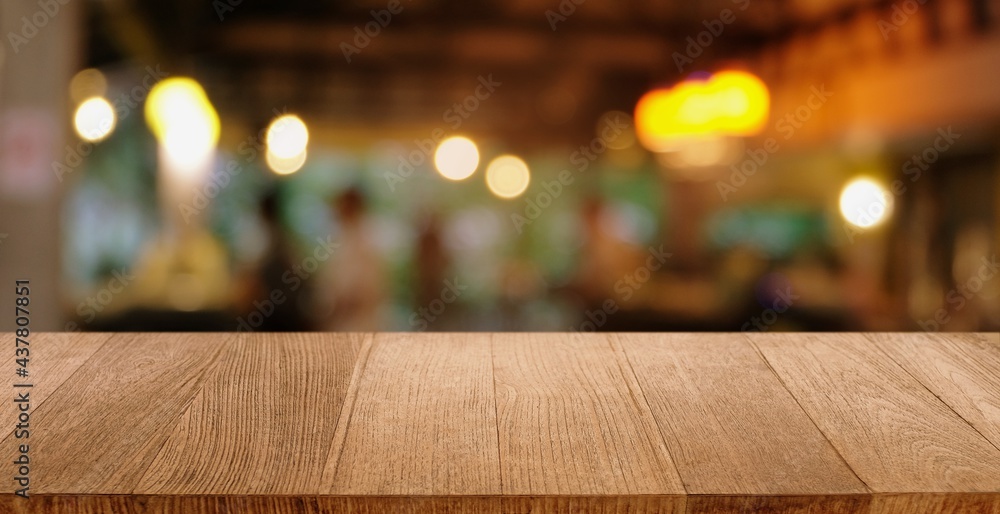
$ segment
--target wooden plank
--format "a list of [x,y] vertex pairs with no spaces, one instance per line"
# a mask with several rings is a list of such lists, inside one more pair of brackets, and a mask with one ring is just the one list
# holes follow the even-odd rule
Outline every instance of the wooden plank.
[[869,512],[872,499],[870,494],[857,495],[853,494],[843,495],[814,495],[800,496],[770,495],[756,496],[750,495],[722,496],[710,495],[693,495],[688,498],[687,514],[749,513],[758,514],[764,513],[773,514],[848,514]]
[[[105,333],[34,333],[28,339],[29,377],[22,379],[16,377],[13,372],[3,374],[8,378],[5,383],[7,391],[11,391],[15,383],[30,383],[31,412],[33,412],[96,352],[112,335]],[[13,425],[6,422],[17,419],[18,407],[13,401],[0,402],[0,419],[5,423],[4,438],[13,431]],[[9,344],[5,344],[3,348],[14,348],[14,336],[10,333]]]
[[974,427],[995,446],[1000,448],[1000,342],[993,342],[983,334],[872,334],[867,335],[894,360]]
[[856,473],[875,492],[897,493],[914,492],[1000,492],[1000,452],[967,423],[862,335],[832,334],[755,334],[747,336],[760,350],[787,387]]
[[924,513],[949,514],[1000,514],[1000,494],[989,494],[963,493],[939,494],[876,495],[872,501],[871,514],[901,514]]
[[189,514],[257,513],[278,514],[330,514],[349,511],[343,510],[320,510],[316,497],[270,496],[214,496],[192,495],[162,496],[128,495],[37,495],[27,500],[11,497],[0,497],[0,512],[14,514],[170,514],[178,513]]
[[489,339],[487,334],[378,334],[362,371],[349,421],[340,439],[336,438],[324,475],[323,488],[333,495],[488,495],[500,493],[500,473],[498,459],[496,418]]
[[501,500],[499,513],[580,514],[680,514],[687,510],[684,496],[668,495],[599,496],[558,495],[560,496],[503,496]]
[[[58,493],[65,494],[129,494],[203,383],[207,372],[212,368],[232,335],[188,334],[120,334],[112,337],[33,414],[31,421],[32,494]],[[3,447],[11,447],[13,443],[9,436]],[[4,480],[4,487],[9,491],[12,487]]]
[[624,356],[612,348],[606,335],[561,334],[557,336],[538,334],[494,334],[493,345],[502,473],[504,495],[577,494],[611,495],[670,494],[682,495],[684,490],[646,402]]
[[599,496],[554,496],[532,497],[468,496],[302,496],[164,495],[50,495],[34,496],[29,501],[9,496],[0,496],[0,512],[14,514],[172,514],[177,513],[192,514],[253,513],[284,514],[416,514],[431,513],[456,514],[497,514],[520,513],[551,514],[680,514],[684,512],[683,504],[678,506],[676,497],[643,496],[631,498]]
[[[727,495],[837,495],[868,492],[756,351],[738,334],[620,334],[617,342],[628,357],[688,492],[692,494]],[[699,505],[708,505],[713,498],[699,500]]]
[[359,353],[370,343],[371,335],[349,334],[242,334],[236,344],[232,344],[219,365],[181,419],[134,491],[138,494],[319,494],[322,474]]

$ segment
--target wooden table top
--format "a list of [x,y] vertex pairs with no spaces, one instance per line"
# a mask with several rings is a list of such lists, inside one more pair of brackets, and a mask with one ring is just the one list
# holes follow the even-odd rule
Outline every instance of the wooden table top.
[[[30,438],[15,439],[16,402],[0,403],[0,422],[6,424],[0,512],[185,512],[413,512],[980,512],[1000,514],[1000,334],[54,334],[32,336]],[[23,443],[30,443],[30,500],[14,496],[14,460]]]

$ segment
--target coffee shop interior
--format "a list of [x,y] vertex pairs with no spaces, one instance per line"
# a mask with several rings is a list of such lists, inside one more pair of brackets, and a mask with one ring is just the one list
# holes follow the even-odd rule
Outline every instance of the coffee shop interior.
[[31,280],[37,331],[843,331],[997,331],[1000,323],[1000,0],[482,0],[260,0],[36,0],[0,3],[0,280]]

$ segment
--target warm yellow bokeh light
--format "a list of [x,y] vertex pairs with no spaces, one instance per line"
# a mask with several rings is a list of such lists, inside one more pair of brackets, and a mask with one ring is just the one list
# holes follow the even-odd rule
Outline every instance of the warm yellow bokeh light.
[[766,85],[754,75],[739,71],[722,71],[713,76],[708,87],[712,98],[714,98],[717,129],[728,134],[745,136],[759,133],[763,128],[767,120],[770,107],[770,98]]
[[103,97],[107,92],[107,81],[103,73],[93,67],[79,71],[71,80],[69,86],[69,91],[71,99],[76,103],[80,103],[92,97]]
[[283,115],[273,120],[267,129],[266,140],[268,152],[281,159],[294,159],[305,152],[309,141],[309,133],[305,123],[296,115]]
[[204,153],[205,149],[211,149],[217,144],[220,130],[220,121],[215,110],[201,86],[194,79],[179,77],[172,77],[159,82],[151,90],[145,105],[145,115],[147,123],[155,136],[167,147],[175,151],[189,151],[197,153]]
[[486,183],[491,192],[502,199],[516,198],[526,190],[530,182],[530,172],[526,163],[518,157],[511,155],[503,155],[494,159],[488,164],[486,172]]
[[653,151],[666,151],[670,149],[671,124],[673,118],[671,114],[675,109],[675,101],[670,89],[658,89],[648,92],[640,98],[637,104],[634,117],[637,134],[641,143],[647,148]]
[[437,171],[445,178],[456,181],[466,179],[474,173],[478,166],[480,158],[478,149],[474,142],[467,138],[458,136],[445,139],[440,143],[435,152],[434,161]]
[[742,141],[736,138],[711,134],[699,136],[692,136],[678,142],[677,148],[671,151],[658,154],[658,160],[665,165],[674,169],[693,168],[701,168],[731,164],[738,159],[743,149]]
[[116,117],[113,106],[105,99],[100,97],[94,97],[86,100],[77,108],[74,118],[74,128],[78,135],[85,141],[96,142],[104,139],[112,132],[116,124]]
[[839,201],[840,213],[847,222],[857,227],[866,228],[875,226],[885,221],[891,213],[892,207],[892,198],[889,191],[879,183],[869,178],[858,178],[847,184],[842,190]]
[[687,80],[670,89],[656,89],[645,94],[636,105],[635,118],[636,128],[640,141],[646,148],[656,152],[672,151],[677,148],[678,142],[690,137],[714,134],[730,136],[747,136],[759,133],[766,123],[770,107],[769,92],[761,80],[751,74],[739,71],[723,71],[712,76],[707,80]]
[[266,152],[266,161],[269,168],[275,173],[279,175],[288,175],[294,173],[302,168],[307,158],[307,151],[305,149],[297,155],[290,158],[284,158],[276,156],[270,151]]

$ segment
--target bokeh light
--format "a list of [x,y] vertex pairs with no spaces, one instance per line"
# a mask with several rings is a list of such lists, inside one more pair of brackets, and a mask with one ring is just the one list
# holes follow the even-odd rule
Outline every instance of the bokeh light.
[[71,80],[69,86],[69,90],[70,96],[74,103],[82,103],[86,100],[92,97],[102,97],[106,95],[107,91],[107,81],[103,73],[93,67],[79,71]]
[[[674,169],[701,168],[715,166],[728,165],[738,160],[744,147],[741,139],[711,134],[700,136],[691,136],[678,143],[677,147],[671,151],[657,154],[658,161],[667,166]],[[704,178],[709,178],[709,175],[700,175]]]
[[304,150],[297,155],[290,158],[284,158],[276,156],[270,151],[266,152],[266,161],[269,168],[275,173],[279,175],[289,175],[301,169],[307,158],[307,151]]
[[116,117],[113,107],[106,99],[99,97],[94,97],[86,100],[77,108],[74,118],[74,128],[78,135],[86,141],[95,142],[103,140],[112,132],[116,124]]
[[713,115],[717,130],[733,135],[749,136],[760,132],[767,120],[770,107],[770,98],[766,85],[754,75],[740,71],[723,71],[714,75],[707,86],[709,96],[713,101]]
[[639,139],[643,146],[652,151],[659,152],[670,150],[672,141],[672,130],[670,125],[673,118],[670,113],[676,109],[674,106],[675,102],[670,89],[655,89],[642,96],[638,102],[635,111],[635,117],[636,131]]
[[440,143],[435,152],[434,159],[436,169],[445,178],[456,181],[466,179],[474,173],[478,166],[480,158],[478,149],[474,142],[467,138],[458,136],[445,139]]
[[656,152],[673,151],[686,138],[711,134],[734,136],[750,136],[760,132],[766,123],[770,107],[770,98],[767,88],[761,80],[749,73],[738,71],[723,71],[710,76],[709,80],[691,79],[684,81],[669,89],[655,89],[642,96],[636,106],[635,115],[636,130],[640,141],[647,149]]
[[892,199],[890,193],[878,182],[869,178],[858,178],[847,184],[843,189],[840,196],[839,205],[841,214],[847,222],[857,227],[866,228],[877,226],[886,220],[892,212]]
[[266,139],[268,152],[281,159],[294,159],[305,152],[309,141],[309,133],[305,123],[296,115],[283,115],[272,121],[267,130]]
[[213,151],[218,141],[220,130],[220,120],[215,110],[201,86],[193,79],[181,77],[167,78],[156,84],[150,92],[145,107],[146,122],[167,153],[170,160],[179,166],[186,167],[194,166],[204,161]]
[[486,172],[486,183],[491,192],[502,199],[516,198],[526,190],[530,182],[530,172],[526,163],[521,159],[512,155],[503,155],[494,159],[488,164]]

